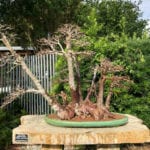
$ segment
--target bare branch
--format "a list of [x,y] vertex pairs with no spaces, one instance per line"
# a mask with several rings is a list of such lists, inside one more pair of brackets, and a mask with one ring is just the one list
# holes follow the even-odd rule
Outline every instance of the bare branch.
[[110,86],[108,94],[106,98],[105,105],[108,110],[110,108],[110,104],[111,98],[113,94],[113,89],[116,87],[120,87],[124,88],[125,86],[124,87],[123,82],[130,82],[131,81],[128,76],[115,76],[111,77],[108,77],[107,80],[111,80]]
[[0,54],[0,67],[2,67],[9,63],[13,63],[11,62],[15,60],[12,59],[12,56],[8,53],[10,52],[5,52],[2,54]]
[[4,98],[4,102],[1,104],[0,108],[4,108],[5,106],[11,103],[15,100],[17,99],[15,98],[18,98],[20,96],[26,94],[24,93],[29,93],[42,94],[42,91],[34,89],[28,89],[26,90],[21,88],[17,88],[17,89]]
[[101,61],[100,70],[102,74],[112,73],[122,71],[124,70],[122,66],[118,65],[112,65],[114,64],[110,61],[111,60],[105,59]]
[[16,37],[16,33],[15,35],[12,31],[13,31],[13,28],[7,25],[4,25],[0,24],[0,41],[2,41],[2,36],[4,35],[8,37],[9,37],[9,38],[11,42],[14,42]]
[[62,56],[64,54],[62,52],[56,51],[51,51],[48,49],[43,49],[39,51],[35,54],[38,55],[50,54],[54,54]]
[[64,24],[63,26],[59,28],[57,32],[59,32],[65,36],[68,36],[70,33],[72,40],[74,38],[78,38],[82,35],[84,34],[81,32],[80,31],[80,27],[76,25],[70,24]]
[[58,41],[58,45],[60,48],[63,54],[65,54],[65,51],[61,43],[59,42],[61,41]]
[[[60,51],[55,51],[57,50],[53,51],[49,51],[51,50],[47,48],[45,49],[41,49],[40,51],[36,52],[36,55],[41,55],[48,54],[52,54],[61,55],[59,56],[65,55]],[[69,51],[70,54],[77,56],[79,55],[84,56],[91,56],[95,53],[93,52],[87,51],[81,52],[77,52]]]
[[107,80],[111,80],[111,86],[112,88],[116,87],[120,87],[123,81],[124,82],[131,82],[131,81],[128,76],[118,76],[116,75],[112,77],[106,77]]
[[13,48],[11,46],[9,42],[4,34],[2,34],[2,41],[8,49],[9,51],[12,55],[12,56],[18,61],[16,62],[20,64],[22,68],[31,79],[33,82],[36,88],[40,91],[41,91],[42,96],[47,100],[50,105],[51,105],[53,100],[48,96],[45,90],[40,83],[40,82],[34,75],[25,63],[23,58],[15,52]]
[[60,94],[57,95],[61,97],[63,101],[63,105],[67,105],[68,102],[67,101],[68,96],[67,95],[65,92],[61,91]]
[[94,69],[93,79],[92,80],[91,85],[88,92],[86,97],[85,100],[89,100],[90,97],[92,93],[95,86],[95,82],[97,71],[98,73],[99,66],[97,65]]

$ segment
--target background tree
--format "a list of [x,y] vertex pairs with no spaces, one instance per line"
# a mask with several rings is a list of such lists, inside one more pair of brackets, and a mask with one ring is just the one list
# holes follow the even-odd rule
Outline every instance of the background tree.
[[141,14],[139,7],[140,3],[134,3],[129,1],[119,0],[112,1],[110,0],[95,1],[71,0],[63,0],[65,1],[57,0],[58,1],[52,0],[45,0],[41,1],[37,0],[13,0],[15,1],[9,0],[0,0],[0,22],[3,24],[8,24],[12,26],[15,30],[18,35],[19,35],[20,39],[16,40],[18,45],[24,45],[29,46],[36,42],[36,40],[42,37],[46,37],[51,36],[56,29],[57,29],[60,24],[67,23],[72,23],[72,22],[76,23],[80,26],[83,26],[84,24],[88,24],[86,18],[94,7],[95,10],[97,23],[103,25],[101,30],[97,31],[98,36],[107,35],[111,33],[120,34],[122,31],[131,36],[136,32],[138,36],[141,36],[143,30],[146,24],[146,20],[138,19]]
[[78,7],[79,3],[80,5],[81,0],[62,0],[64,1],[58,0],[13,0],[15,1],[9,0],[0,0],[0,22],[4,24],[8,24],[12,26],[15,30],[20,39],[16,40],[17,44],[22,45],[22,44],[28,46],[34,43],[38,39],[42,37],[46,37],[52,34],[58,27],[61,24],[69,22],[72,22],[75,12]]
[[[85,2],[83,9],[84,8],[79,14],[79,23],[81,27],[84,23],[88,23],[88,20],[80,16],[84,16],[88,15],[90,11],[89,10],[94,8],[95,10],[95,18],[97,21],[97,23],[103,25],[101,31],[100,29],[98,33],[97,31],[98,36],[104,36],[108,35],[112,33],[120,35],[123,32],[128,35],[132,37],[135,32],[136,32],[137,36],[141,36],[144,28],[145,28],[146,24],[146,20],[144,20],[141,18],[140,17],[142,16],[142,12],[140,11],[139,6],[141,3],[141,1],[140,0],[137,2],[138,3],[125,0],[113,0],[115,1],[107,0],[101,0],[103,1],[95,0],[88,0],[86,4]],[[86,10],[85,8],[86,6]]]
[[[128,93],[124,92],[123,91],[122,97],[121,97],[116,94],[113,101],[113,109],[115,109],[118,111],[132,114],[137,116],[141,118],[148,127],[150,127],[150,120],[149,116],[150,112],[149,108],[150,106],[150,82],[149,78],[150,74],[150,68],[148,67],[150,64],[149,65],[150,59],[150,46],[149,37],[146,38],[142,37],[144,38],[133,39],[129,39],[127,43],[128,46],[130,51],[130,57],[128,57],[126,64],[130,63],[130,65],[128,65],[128,70],[130,70],[130,72],[127,72],[131,75],[130,76],[134,81],[134,83]],[[115,100],[117,103],[118,101],[120,106],[116,107],[116,105]],[[136,57],[135,55],[136,52]],[[132,60],[132,64],[131,62]]]
[[[96,53],[92,62],[88,57],[83,63],[83,66],[81,75],[88,80],[91,76],[88,71],[90,66],[89,63],[98,62],[102,57],[107,57],[114,61],[118,64],[123,65],[126,69],[125,75],[129,75],[134,82],[134,83],[131,89],[129,89],[129,92],[121,91],[117,88],[113,91],[115,92],[112,97],[113,101],[112,110],[121,112],[134,114],[143,119],[145,123],[149,126],[150,125],[149,116],[148,114],[150,113],[148,109],[149,103],[149,93],[147,90],[147,84],[149,87],[149,82],[147,79],[149,70],[148,67],[143,67],[148,65],[149,59],[148,51],[150,49],[148,44],[149,36],[145,37],[145,30],[146,20],[143,20],[139,17],[142,15],[139,8],[141,1],[134,3],[130,1],[109,1],[92,1],[92,0],[80,6],[82,7],[81,11],[77,14],[77,21],[83,29],[86,34],[90,36],[89,40],[91,44],[89,49],[91,49]],[[116,106],[118,101],[119,101],[120,106]],[[88,88],[85,84],[84,89]],[[121,97],[117,96],[121,93]],[[104,98],[106,95],[104,92]],[[126,109],[127,106],[130,109]],[[82,17],[87,16],[88,17]]]

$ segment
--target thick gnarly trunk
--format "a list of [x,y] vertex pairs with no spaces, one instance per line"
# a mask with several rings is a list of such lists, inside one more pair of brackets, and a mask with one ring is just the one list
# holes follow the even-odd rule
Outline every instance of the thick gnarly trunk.
[[30,70],[26,64],[25,63],[22,57],[16,53],[12,47],[11,46],[5,35],[2,35],[2,41],[8,49],[13,56],[15,57],[16,61],[20,64],[22,68],[31,79],[33,82],[35,86],[40,92],[43,97],[47,100],[50,105],[52,104],[52,100],[48,95],[45,90],[40,83],[40,82],[34,75]]
[[104,89],[105,77],[103,74],[101,78],[99,81],[99,91],[97,101],[97,106],[100,110],[101,109],[104,107],[103,101]]

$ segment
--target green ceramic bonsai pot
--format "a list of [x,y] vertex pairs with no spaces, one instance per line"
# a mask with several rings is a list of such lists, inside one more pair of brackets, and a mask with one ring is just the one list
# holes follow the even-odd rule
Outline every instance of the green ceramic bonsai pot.
[[128,123],[128,117],[124,115],[122,115],[122,117],[118,119],[115,119],[103,121],[79,121],[81,122],[77,121],[61,120],[59,119],[51,118],[48,115],[45,117],[45,121],[49,124],[54,126],[65,127],[83,128],[91,128],[96,127],[94,128],[105,127],[115,127],[124,125]]

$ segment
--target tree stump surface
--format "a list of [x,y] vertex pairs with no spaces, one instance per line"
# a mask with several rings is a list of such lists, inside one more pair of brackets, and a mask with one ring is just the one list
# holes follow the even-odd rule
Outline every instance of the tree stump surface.
[[131,115],[127,115],[129,119],[128,123],[125,125],[117,127],[105,128],[74,128],[58,127],[52,126],[46,123],[44,119],[45,115],[27,115],[21,117],[21,125],[16,128],[13,129],[13,144],[42,145],[82,145],[97,144],[95,145],[104,144],[115,145],[119,144],[132,143],[149,143],[150,141],[150,131],[143,123],[142,125],[142,120],[139,119]]

